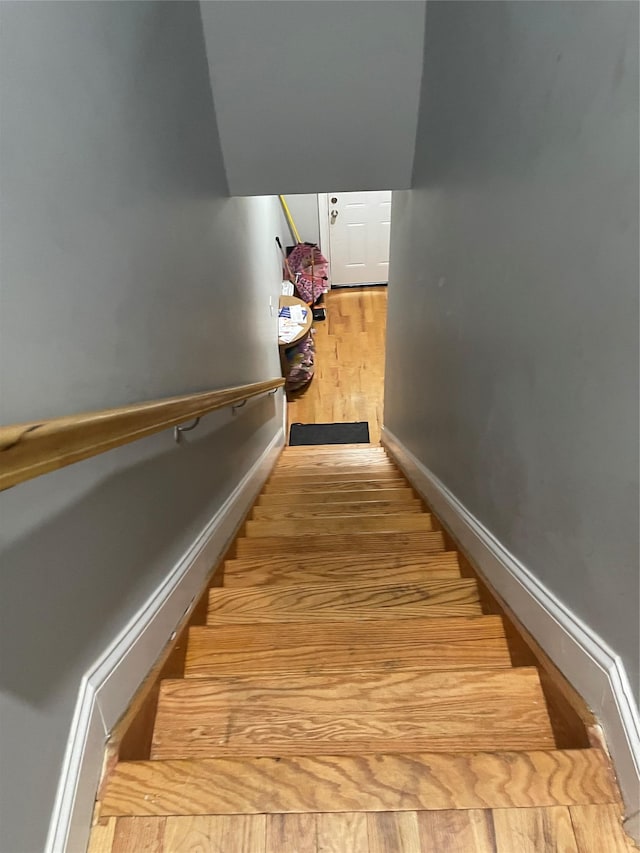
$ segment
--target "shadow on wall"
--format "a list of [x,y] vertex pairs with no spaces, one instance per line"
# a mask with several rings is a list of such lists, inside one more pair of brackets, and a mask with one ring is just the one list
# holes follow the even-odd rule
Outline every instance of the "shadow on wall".
[[[30,531],[1,554],[0,583],[0,648],[5,649],[0,676],[0,691],[8,691],[34,705],[41,706],[59,681],[88,666],[87,649],[104,648],[168,573],[256,459],[251,456],[255,436],[276,414],[275,398],[266,397],[249,404],[243,413],[201,438],[192,432],[184,444],[113,474],[71,506]],[[19,649],[19,654],[6,654],[11,648]],[[13,499],[9,491],[2,498]],[[78,464],[90,465],[95,459]]]

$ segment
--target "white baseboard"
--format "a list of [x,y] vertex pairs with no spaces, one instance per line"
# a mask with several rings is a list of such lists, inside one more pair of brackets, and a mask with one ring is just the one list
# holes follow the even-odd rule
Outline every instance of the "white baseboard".
[[640,718],[628,677],[621,659],[609,646],[575,615],[496,539],[490,531],[387,429],[383,427],[382,442],[414,487],[442,520],[483,573],[487,580],[589,705],[602,726],[627,809],[628,822],[627,831],[635,830],[637,839],[640,828],[636,813],[640,799]]
[[162,583],[83,678],[72,723],[45,849],[45,853],[84,853],[87,846],[96,792],[102,769],[105,746],[109,733],[127,708],[135,692],[152,667],[184,615],[194,606],[212,568],[226,549],[238,526],[258,495],[274,464],[284,443],[284,431],[280,428],[269,445]]

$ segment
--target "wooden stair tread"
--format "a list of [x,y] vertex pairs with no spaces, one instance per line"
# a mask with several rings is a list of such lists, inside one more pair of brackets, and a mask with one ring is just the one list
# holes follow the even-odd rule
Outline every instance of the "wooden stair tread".
[[281,505],[294,506],[321,504],[328,502],[335,504],[344,503],[367,503],[371,502],[390,503],[399,503],[412,502],[416,499],[411,488],[404,488],[377,490],[330,491],[294,492],[275,492],[259,495],[255,507],[273,507]]
[[617,795],[605,755],[597,749],[510,752],[382,754],[357,756],[197,759],[127,762],[118,764],[103,789],[100,816],[295,813],[314,812],[479,809],[617,803]]
[[267,505],[259,505],[254,507],[251,514],[251,520],[307,519],[319,517],[323,518],[350,516],[389,514],[421,514],[425,512],[421,501],[417,499],[406,499],[402,501],[382,501],[332,502],[327,501],[308,504],[297,505],[292,499],[289,504]]
[[385,463],[391,465],[395,464],[383,451],[377,450],[368,451],[347,451],[330,453],[317,451],[311,451],[304,454],[282,454],[277,462],[276,469],[281,469],[285,467],[309,467],[311,463],[325,465],[361,465]]
[[302,468],[298,466],[290,471],[279,471],[276,467],[269,480],[269,485],[281,484],[310,483],[324,483],[333,484],[339,482],[348,482],[358,480],[396,481],[401,478],[400,472],[393,466],[375,465],[377,466],[353,466],[348,468],[344,467],[339,471],[329,471],[313,466]]
[[398,555],[380,556],[360,555],[328,556],[324,554],[304,554],[288,556],[273,556],[267,559],[257,557],[229,560],[224,563],[223,586],[229,588],[270,586],[279,584],[298,585],[360,581],[364,583],[383,581],[398,583],[410,583],[431,579],[460,577],[460,572],[457,553],[450,551],[418,557]]
[[493,615],[431,619],[387,620],[382,631],[370,622],[347,621],[343,622],[265,623],[254,625],[197,626],[190,629],[185,664],[185,677],[205,677],[223,675],[247,675],[257,673],[322,673],[351,671],[362,672],[391,671],[404,669],[449,670],[480,668],[510,668],[511,662],[501,618]]
[[347,450],[355,450],[359,452],[362,450],[367,451],[373,450],[386,452],[384,447],[379,443],[371,443],[360,442],[356,443],[324,444],[294,445],[288,445],[283,448],[283,454],[287,454],[304,453],[310,450],[312,451],[317,450],[330,452],[335,449],[336,452]]
[[[419,712],[427,706],[440,710],[449,703],[449,698],[478,685],[481,698],[490,699],[503,689],[505,680],[520,686],[523,679],[527,684],[536,681],[536,669],[530,667],[511,669],[488,668],[469,671],[429,671],[404,670],[400,671],[313,673],[235,675],[193,679],[173,678],[162,680],[160,687],[161,714],[168,720],[160,720],[161,727],[169,729],[174,724],[181,728],[206,726],[210,712],[227,711],[231,708],[245,707],[258,718],[262,713],[296,711],[302,716],[313,713],[412,711]],[[515,683],[509,674],[516,672]]]
[[358,702],[358,688],[348,688],[343,678],[342,691],[334,683],[326,688],[307,675],[308,686],[288,685],[289,675],[279,680],[279,688],[254,689],[226,684],[218,700],[210,689],[206,697],[197,681],[194,689],[184,682],[173,682],[160,694],[152,744],[151,759],[230,756],[269,756],[319,754],[370,754],[375,752],[528,750],[553,748],[555,742],[536,668],[421,673],[412,687],[410,679],[396,683],[392,698],[383,701],[384,685],[368,699],[364,690]]
[[341,582],[333,585],[281,586],[253,589],[230,589],[217,587],[210,589],[207,619],[208,625],[254,623],[266,621],[275,622],[299,622],[306,618],[310,621],[351,619],[368,620],[431,617],[445,617],[482,615],[477,583],[474,579],[429,579],[416,583],[396,583],[382,582],[365,584],[361,582]]
[[245,536],[250,537],[290,536],[299,538],[310,533],[336,533],[387,532],[391,533],[429,531],[433,531],[433,520],[431,514],[421,513],[366,515],[341,515],[324,518],[309,518],[303,522],[294,519],[258,520],[248,520],[245,524]]
[[527,666],[513,667],[501,617],[482,615],[477,581],[461,577],[457,552],[446,552],[444,533],[382,446],[321,446],[285,449],[235,542],[234,559],[225,561],[223,586],[209,589],[206,625],[188,629],[183,677],[160,682],[150,761],[119,763],[102,792],[101,815],[225,815],[288,814],[295,822],[297,812],[328,812],[545,807],[617,802],[617,793],[604,755],[595,750],[558,750],[537,669]]
[[362,443],[341,444],[316,444],[294,445],[288,445],[283,448],[282,456],[301,454],[303,455],[308,452],[327,453],[334,453],[338,454],[345,453],[386,453],[385,448],[381,444]]
[[[405,554],[425,555],[444,551],[444,536],[440,530],[430,532],[416,532],[382,533],[368,532],[344,534],[336,533],[305,533],[295,547],[297,551],[303,550],[308,553],[358,554],[383,555],[400,553]],[[292,537],[282,536],[265,536],[261,537],[242,537],[236,541],[236,556],[240,557],[286,553],[290,554],[292,550]]]
[[305,454],[290,455],[282,453],[275,466],[275,471],[284,466],[311,467],[311,463],[323,465],[357,465],[380,464],[396,467],[391,458],[383,451],[371,450],[373,451],[346,451],[340,452],[310,451]]
[[374,476],[352,478],[345,480],[339,480],[332,482],[323,479],[319,481],[308,478],[304,479],[300,482],[276,481],[268,481],[263,488],[263,495],[286,492],[287,494],[297,492],[322,492],[375,490],[408,488],[408,483],[399,473],[395,478],[385,479],[379,479]]
[[279,462],[272,470],[270,477],[282,476],[305,475],[310,474],[318,477],[326,475],[331,476],[341,474],[352,474],[357,478],[363,477],[373,479],[377,478],[381,474],[391,473],[398,477],[403,476],[397,466],[387,458],[367,459],[342,459],[338,460],[322,458],[310,458],[312,459]]

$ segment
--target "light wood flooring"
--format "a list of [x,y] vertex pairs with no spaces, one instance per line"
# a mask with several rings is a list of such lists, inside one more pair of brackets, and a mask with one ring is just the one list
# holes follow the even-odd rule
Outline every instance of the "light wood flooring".
[[431,811],[317,813],[313,814],[217,815],[105,818],[94,828],[90,853],[628,853],[633,849],[620,827],[618,806],[613,805],[588,805],[485,810],[479,809]]
[[291,396],[288,406],[288,423],[323,423],[369,421],[370,441],[375,444],[379,443],[383,414],[387,288],[378,286],[337,289],[329,291],[325,296],[327,320],[314,323],[316,351],[315,374],[307,388]]
[[89,853],[518,853],[628,853],[635,849],[622,830],[620,798],[606,754],[589,739],[579,701],[561,699],[548,675],[519,645],[511,624],[429,509],[423,505],[382,447],[356,446],[286,448],[216,577],[178,639],[172,663],[165,663],[136,711],[113,741],[108,773],[98,797]]

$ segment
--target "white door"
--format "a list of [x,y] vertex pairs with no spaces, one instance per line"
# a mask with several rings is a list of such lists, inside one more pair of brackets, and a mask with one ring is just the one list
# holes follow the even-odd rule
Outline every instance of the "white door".
[[358,285],[388,282],[389,250],[391,205],[391,191],[372,192],[342,192],[329,193],[326,197],[327,209],[331,281],[333,286]]

